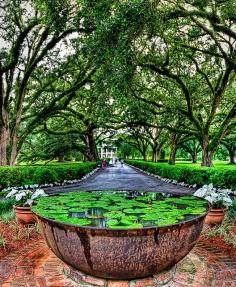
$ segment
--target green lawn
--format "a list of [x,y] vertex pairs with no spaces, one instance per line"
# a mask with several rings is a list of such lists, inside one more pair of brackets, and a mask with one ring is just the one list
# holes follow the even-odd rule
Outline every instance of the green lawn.
[[53,160],[49,162],[45,161],[37,161],[36,163],[32,164],[25,163],[21,163],[18,165],[16,166],[41,166],[48,165],[46,166],[55,165],[66,165],[75,164],[82,163],[82,161],[70,161],[58,162],[57,160]]
[[[236,165],[229,164],[228,161],[214,161],[213,164],[213,168],[222,169],[231,169],[236,170]],[[186,166],[197,167],[197,168],[201,167],[201,163],[200,162],[195,164],[185,161],[187,162],[178,162],[177,161],[176,166]],[[169,164],[167,163],[162,163],[165,164]]]

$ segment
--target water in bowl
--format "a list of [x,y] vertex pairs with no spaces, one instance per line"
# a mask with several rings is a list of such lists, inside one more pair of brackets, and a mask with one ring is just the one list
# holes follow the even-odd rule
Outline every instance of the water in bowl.
[[79,192],[63,193],[59,195],[51,197],[40,198],[35,206],[33,206],[33,211],[40,216],[67,224],[82,226],[87,226],[101,228],[121,229],[138,228],[157,226],[163,226],[175,224],[188,220],[191,220],[203,214],[207,211],[207,201],[191,196],[175,196],[153,192],[127,191],[93,191],[89,192]]

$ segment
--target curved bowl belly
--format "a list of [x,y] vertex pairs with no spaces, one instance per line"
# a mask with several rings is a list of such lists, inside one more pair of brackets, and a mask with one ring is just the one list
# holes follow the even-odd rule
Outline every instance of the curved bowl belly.
[[163,227],[147,227],[139,229],[101,229],[93,227],[80,227],[61,223],[48,219],[36,215],[44,235],[46,242],[53,252],[62,260],[69,265],[75,268],[91,275],[105,278],[120,279],[127,279],[140,278],[154,274],[174,265],[180,260],[187,255],[194,246],[201,232],[206,214],[189,221]]

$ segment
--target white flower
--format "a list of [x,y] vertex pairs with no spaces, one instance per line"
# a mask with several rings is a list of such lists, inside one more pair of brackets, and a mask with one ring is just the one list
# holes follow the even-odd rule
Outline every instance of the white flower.
[[232,200],[229,198],[224,198],[224,204],[227,206],[231,206],[232,204]]
[[15,197],[16,201],[20,201],[25,195],[26,197],[26,192],[22,191],[24,192],[21,192],[17,194],[16,195]]
[[36,191],[32,194],[31,198],[32,200],[38,198],[39,197],[43,197],[48,195],[43,191],[45,190],[41,189],[36,189]]
[[7,195],[6,197],[9,198],[13,198],[17,201],[22,201],[22,204],[25,205],[31,205],[33,202],[33,200],[39,197],[49,196],[43,191],[45,190],[41,189],[37,189],[34,191],[22,189],[17,190],[16,188],[13,188]]
[[32,199],[28,199],[25,204],[26,205],[32,205],[33,204],[33,200]]
[[194,196],[200,197],[203,198],[206,196],[206,190],[203,188],[201,188],[197,190],[194,194]]
[[211,203],[213,203],[213,199],[209,196],[205,197],[205,199]]
[[221,203],[226,206],[228,206],[232,205],[232,201],[229,195],[229,194],[233,192],[229,189],[217,189],[213,187],[213,184],[208,184],[210,185],[205,185],[201,188],[197,190],[194,194],[194,196],[204,198],[213,204]]
[[17,192],[18,194],[18,190],[14,189],[12,189],[11,192],[10,192],[5,196],[8,198],[14,196]]

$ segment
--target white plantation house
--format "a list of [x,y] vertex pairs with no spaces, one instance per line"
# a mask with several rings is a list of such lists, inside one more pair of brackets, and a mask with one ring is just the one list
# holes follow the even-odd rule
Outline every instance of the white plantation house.
[[98,154],[101,159],[104,158],[113,158],[117,156],[117,147],[113,146],[109,144],[103,144],[99,146],[98,147]]

